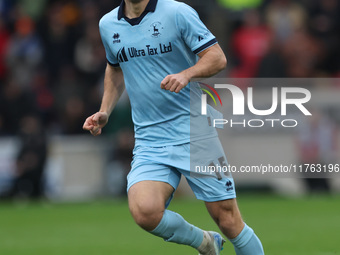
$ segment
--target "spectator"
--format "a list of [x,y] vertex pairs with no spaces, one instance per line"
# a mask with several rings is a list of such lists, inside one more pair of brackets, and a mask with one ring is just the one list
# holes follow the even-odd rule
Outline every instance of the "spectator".
[[22,16],[16,21],[15,26],[15,32],[11,39],[8,50],[7,59],[10,72],[16,78],[18,83],[22,86],[26,87],[29,85],[33,75],[38,66],[40,65],[43,58],[43,54],[41,41],[36,33],[35,26],[34,22],[27,16]]
[[340,28],[340,19],[339,15],[340,7],[339,1],[335,0],[324,0],[322,1],[318,1],[315,5],[310,11],[310,16],[311,16],[309,24],[311,29],[312,34],[322,43],[322,48],[325,49],[325,56],[322,63],[320,63],[320,67],[323,72],[327,72],[327,69],[330,73],[334,74],[338,71],[340,66],[339,63],[340,51],[339,47],[340,39],[340,35],[338,32]]
[[319,76],[318,75],[317,69],[319,65],[324,54],[324,50],[318,40],[317,40],[312,36],[305,31],[301,30],[293,33],[289,39],[284,43],[282,50],[288,67],[287,71],[289,77],[302,78]]
[[244,16],[244,21],[242,26],[234,32],[233,36],[232,45],[232,52],[237,60],[239,64],[232,70],[231,75],[232,77],[241,78],[254,77],[258,70],[259,64],[261,60],[268,51],[269,49],[271,38],[271,34],[269,30],[266,26],[261,23],[259,12],[255,10],[251,10],[246,12]]
[[103,67],[106,62],[106,58],[104,49],[103,49],[98,29],[98,25],[96,21],[96,23],[91,23],[87,25],[85,30],[85,35],[78,40],[76,44],[75,51],[75,61],[76,65],[80,72],[84,82],[83,84],[87,85],[88,87],[96,85],[96,81],[99,79],[102,74]]
[[70,11],[65,11],[64,7],[61,3],[57,1],[52,4],[49,8],[47,14],[46,21],[42,29],[42,33],[44,37],[45,53],[45,60],[44,60],[47,65],[48,72],[50,85],[56,85],[55,82],[58,78],[63,67],[69,65],[73,63],[73,51],[75,43],[76,37],[75,27],[74,27],[69,24],[74,24],[72,19],[68,17]]
[[22,88],[18,83],[15,78],[10,78],[4,85],[1,89],[0,98],[0,114],[2,121],[3,134],[12,135],[16,134],[19,130],[19,126],[21,118],[26,115],[33,112],[37,112],[34,100],[33,94],[27,89]]
[[267,21],[268,25],[270,26],[274,33],[275,37],[278,41],[284,42],[290,38],[294,32],[299,30],[305,28],[306,24],[307,14],[305,10],[296,1],[288,0],[273,0],[267,7],[265,14]]
[[39,120],[35,115],[26,115],[21,119],[20,126],[19,136],[21,144],[16,163],[16,175],[13,184],[13,186],[8,195],[10,197],[18,197],[39,198],[43,196],[43,185],[42,181],[45,164],[47,156],[47,142],[45,133]]
[[84,98],[85,98],[85,92],[83,88],[78,84],[78,79],[77,74],[73,66],[64,66],[61,71],[61,75],[54,90],[55,100],[55,109],[57,112],[56,116],[58,123],[57,122],[58,128],[55,127],[55,132],[56,130],[63,134],[76,134],[82,132],[82,123],[86,115]]
[[276,41],[272,40],[270,44],[268,52],[264,55],[261,61],[260,60],[258,71],[256,77],[265,78],[283,78],[287,77],[287,64],[285,60],[280,46]]

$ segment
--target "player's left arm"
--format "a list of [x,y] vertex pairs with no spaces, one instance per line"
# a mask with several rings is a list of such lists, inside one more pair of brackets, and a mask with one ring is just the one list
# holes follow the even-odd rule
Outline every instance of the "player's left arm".
[[187,69],[186,69],[179,73],[166,76],[161,83],[161,88],[173,92],[179,93],[181,89],[185,87],[189,83],[190,79],[195,78],[203,78],[212,76],[216,74],[222,70],[226,67],[227,61],[225,55],[222,50],[218,43],[204,50],[198,54],[199,58],[198,62],[193,66]]

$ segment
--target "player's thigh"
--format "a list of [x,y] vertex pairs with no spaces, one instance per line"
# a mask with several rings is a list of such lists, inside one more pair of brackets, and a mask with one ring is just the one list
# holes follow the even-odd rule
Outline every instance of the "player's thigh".
[[138,148],[134,150],[134,158],[132,164],[132,168],[127,178],[128,182],[127,190],[128,190],[129,205],[132,212],[141,211],[152,210],[166,207],[170,202],[174,191],[177,187],[179,183],[181,175],[176,169],[168,165],[160,163],[166,161],[166,157],[168,154],[165,148],[138,147]]

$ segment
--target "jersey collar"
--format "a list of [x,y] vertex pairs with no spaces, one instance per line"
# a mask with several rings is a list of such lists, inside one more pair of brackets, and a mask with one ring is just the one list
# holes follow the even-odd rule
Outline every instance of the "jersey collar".
[[157,2],[159,0],[149,0],[149,1],[144,11],[139,17],[131,19],[127,18],[124,13],[125,2],[126,1],[122,0],[118,10],[118,20],[122,19],[123,18],[129,23],[133,26],[134,25],[138,25],[142,20],[148,12],[154,12],[156,8]]

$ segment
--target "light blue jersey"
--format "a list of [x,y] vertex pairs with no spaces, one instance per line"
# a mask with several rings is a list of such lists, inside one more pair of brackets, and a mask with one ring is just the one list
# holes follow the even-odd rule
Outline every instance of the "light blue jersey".
[[[124,75],[125,85],[132,105],[132,117],[135,127],[136,145],[153,146],[160,146],[181,144],[190,142],[190,83],[178,94],[160,89],[160,83],[167,75],[178,73],[194,65],[198,59],[197,54],[211,46],[217,43],[216,39],[200,20],[196,12],[186,4],[170,0],[150,0],[144,12],[139,18],[129,19],[123,14],[124,3],[104,16],[100,21],[100,31],[109,64],[120,67]],[[208,135],[201,132],[201,136]],[[197,99],[200,100],[199,93]]]

